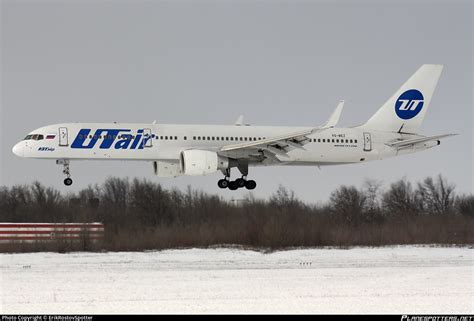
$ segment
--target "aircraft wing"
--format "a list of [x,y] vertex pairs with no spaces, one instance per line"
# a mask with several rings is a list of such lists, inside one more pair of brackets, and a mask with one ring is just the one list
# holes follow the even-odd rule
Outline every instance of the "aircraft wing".
[[404,140],[387,143],[388,146],[399,149],[409,146],[434,140],[438,140],[446,137],[458,135],[459,134],[444,134],[442,135],[430,136],[418,138]]
[[285,134],[267,138],[257,141],[247,142],[228,145],[222,147],[218,150],[222,154],[227,154],[234,151],[248,151],[249,156],[257,150],[263,151],[263,155],[267,158],[269,158],[275,161],[281,161],[278,156],[286,157],[288,152],[294,149],[305,149],[304,145],[310,141],[309,135],[334,127],[337,123],[340,117],[343,107],[344,101],[341,101],[336,108],[324,126],[309,129],[302,131]]

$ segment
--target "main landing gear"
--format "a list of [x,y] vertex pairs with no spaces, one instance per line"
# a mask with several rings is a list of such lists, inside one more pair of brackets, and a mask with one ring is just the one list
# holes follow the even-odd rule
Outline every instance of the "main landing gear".
[[68,186],[72,185],[73,182],[71,178],[70,179],[71,174],[70,176],[69,160],[58,160],[55,162],[59,165],[63,165],[63,174],[67,175],[66,176],[66,178],[64,179],[64,183],[67,187]]
[[248,190],[252,190],[256,188],[256,182],[253,180],[247,180],[246,178],[247,173],[243,173],[242,177],[237,179],[233,181],[230,180],[230,169],[226,169],[225,172],[225,178],[218,181],[217,185],[222,189],[228,188],[230,190],[236,190],[244,187],[248,189]]

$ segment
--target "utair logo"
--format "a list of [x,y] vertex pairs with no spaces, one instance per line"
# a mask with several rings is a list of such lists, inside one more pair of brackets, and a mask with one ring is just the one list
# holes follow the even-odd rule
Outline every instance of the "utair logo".
[[84,128],[80,130],[71,145],[71,148],[78,149],[91,149],[100,141],[99,149],[109,149],[113,147],[115,149],[143,149],[147,142],[155,135],[143,134],[143,129],[139,129],[136,133],[132,133],[130,129],[98,129],[91,135],[91,129]]
[[422,110],[424,102],[424,98],[422,93],[415,89],[410,89],[401,94],[398,98],[395,105],[395,110],[397,115],[402,119],[408,120],[414,117]]

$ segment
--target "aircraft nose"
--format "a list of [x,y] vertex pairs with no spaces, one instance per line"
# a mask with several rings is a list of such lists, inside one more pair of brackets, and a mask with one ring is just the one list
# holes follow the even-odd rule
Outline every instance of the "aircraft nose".
[[12,151],[14,154],[20,157],[23,157],[24,153],[24,146],[23,142],[20,142],[13,146]]

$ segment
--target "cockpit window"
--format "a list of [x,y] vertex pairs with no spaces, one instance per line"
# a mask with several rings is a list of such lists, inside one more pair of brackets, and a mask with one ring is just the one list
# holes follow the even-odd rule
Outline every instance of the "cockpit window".
[[44,135],[38,134],[31,134],[33,135],[28,135],[23,139],[26,140],[42,140],[44,139]]

